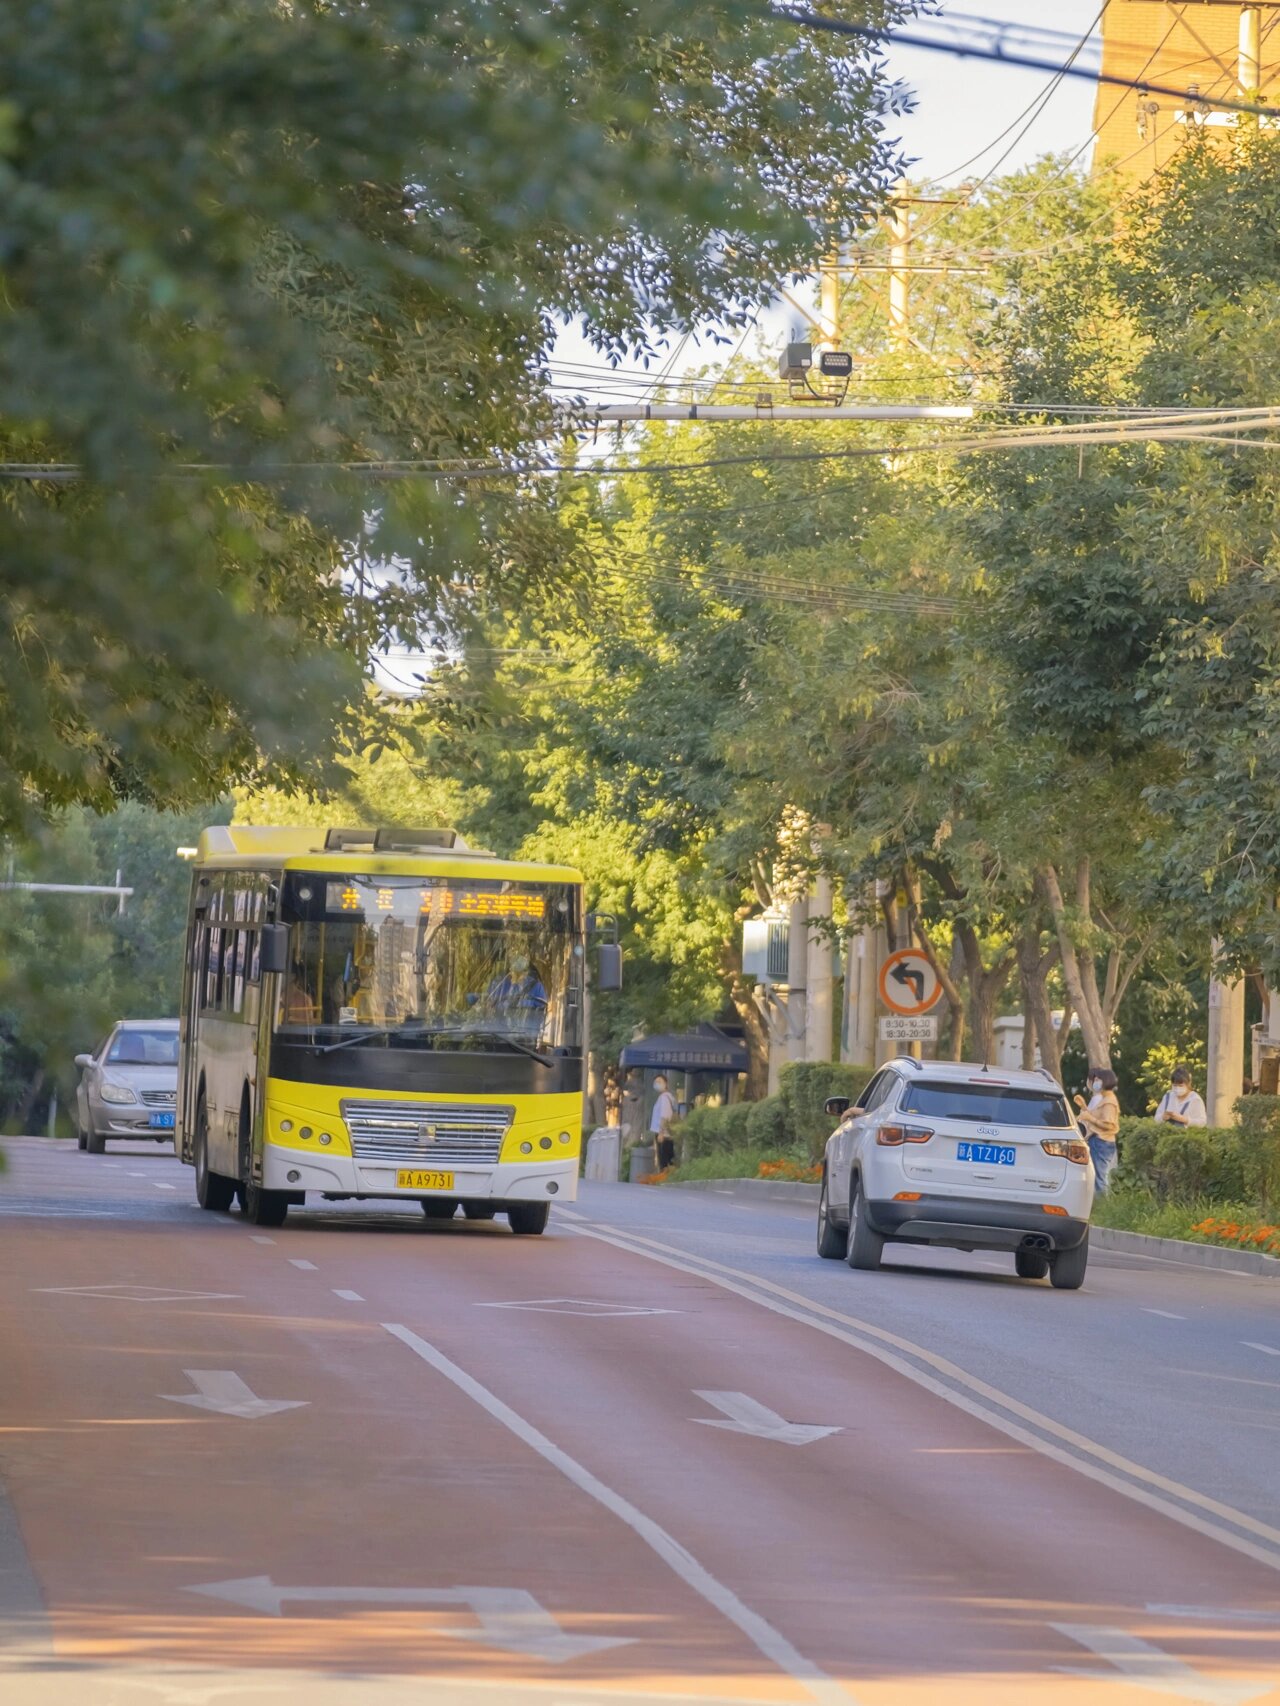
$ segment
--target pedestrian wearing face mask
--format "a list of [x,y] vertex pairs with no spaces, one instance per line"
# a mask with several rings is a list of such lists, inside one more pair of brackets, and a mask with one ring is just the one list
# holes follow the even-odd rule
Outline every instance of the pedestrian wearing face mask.
[[1089,1083],[1091,1098],[1087,1105],[1079,1093],[1073,1098],[1079,1111],[1078,1119],[1087,1141],[1093,1162],[1098,1194],[1107,1194],[1109,1176],[1117,1158],[1117,1136],[1120,1113],[1118,1099],[1115,1093],[1118,1080],[1112,1070],[1091,1068]]
[[1207,1126],[1207,1112],[1202,1098],[1193,1090],[1189,1070],[1180,1064],[1171,1073],[1170,1085],[1159,1105],[1154,1116],[1157,1121],[1183,1126]]

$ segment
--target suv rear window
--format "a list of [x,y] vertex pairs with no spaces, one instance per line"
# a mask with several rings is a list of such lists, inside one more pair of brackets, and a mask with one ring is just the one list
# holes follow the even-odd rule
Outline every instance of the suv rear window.
[[1039,1128],[1062,1129],[1070,1127],[1071,1122],[1063,1095],[1054,1092],[997,1085],[909,1081],[899,1106],[899,1111],[941,1118]]

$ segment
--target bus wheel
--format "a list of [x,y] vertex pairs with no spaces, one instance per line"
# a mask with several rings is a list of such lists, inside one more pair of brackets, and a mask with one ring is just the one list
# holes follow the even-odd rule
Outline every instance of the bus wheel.
[[509,1205],[507,1215],[512,1232],[521,1235],[539,1235],[545,1230],[549,1218],[550,1204],[545,1202],[539,1203],[528,1202]]
[[462,1205],[465,1218],[470,1221],[491,1221],[495,1218],[497,1211],[495,1204],[477,1200],[478,1201],[464,1201]]
[[456,1200],[435,1197],[420,1199],[422,1211],[428,1219],[439,1220],[452,1220],[455,1216],[458,1205]]
[[279,1227],[285,1222],[289,1205],[287,1193],[267,1190],[252,1182],[243,1182],[239,1189],[244,1217],[252,1224],[265,1227]]
[[203,1209],[214,1212],[225,1212],[230,1208],[235,1188],[233,1181],[211,1170],[208,1161],[208,1125],[207,1106],[202,1095],[197,1106],[194,1152],[197,1201]]

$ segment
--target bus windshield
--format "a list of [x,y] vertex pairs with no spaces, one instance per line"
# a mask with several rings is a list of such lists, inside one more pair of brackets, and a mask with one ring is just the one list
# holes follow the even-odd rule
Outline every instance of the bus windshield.
[[292,873],[285,879],[281,917],[290,928],[290,970],[284,982],[278,1031],[322,1042],[356,1040],[363,1029],[375,1040],[427,1047],[577,1048],[581,1045],[582,953],[575,936],[575,891],[568,885],[515,883],[497,880]]

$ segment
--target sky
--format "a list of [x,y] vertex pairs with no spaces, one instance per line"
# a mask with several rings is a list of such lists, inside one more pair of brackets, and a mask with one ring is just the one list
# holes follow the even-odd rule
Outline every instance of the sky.
[[[1022,122],[993,149],[991,143],[1019,113],[1035,102],[1052,81],[1050,74],[902,46],[887,55],[890,74],[912,88],[916,97],[913,111],[892,123],[888,134],[901,141],[913,177],[943,179],[956,173],[977,178],[994,167],[1001,173],[1012,171],[1045,153],[1078,149],[1091,135],[1095,84],[1081,79],[1064,79],[1024,131]],[[961,6],[943,5],[942,17],[974,16],[1082,36],[1095,24],[1103,0],[1056,0],[1048,8],[1042,0],[962,0]],[[556,359],[563,363],[597,365],[602,358],[571,328],[557,340]],[[673,375],[704,366],[720,353],[718,345],[690,341],[671,365]],[[781,342],[796,315],[782,306],[762,316],[762,325]]]

